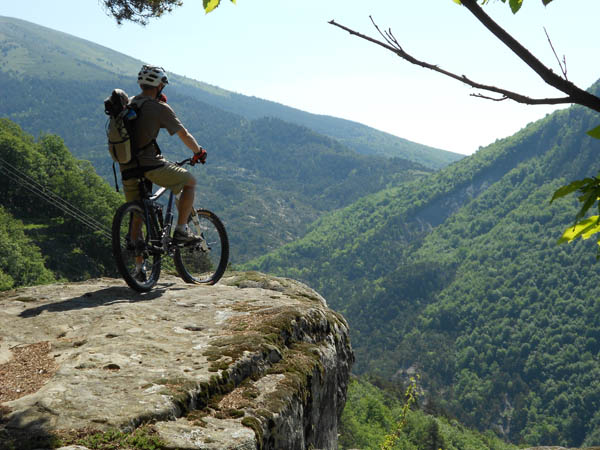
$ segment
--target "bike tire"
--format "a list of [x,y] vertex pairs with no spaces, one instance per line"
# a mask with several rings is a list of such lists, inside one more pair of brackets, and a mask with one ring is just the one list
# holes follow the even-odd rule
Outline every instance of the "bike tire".
[[[159,279],[161,268],[161,254],[149,251],[148,247],[149,239],[148,225],[144,219],[144,211],[140,202],[135,201],[123,204],[116,212],[112,224],[112,245],[113,255],[119,272],[127,284],[137,292],[147,292],[151,290]],[[132,222],[135,217],[141,224],[141,233],[135,240],[131,240]],[[141,263],[141,268],[137,271],[136,263]]]
[[188,245],[176,247],[173,257],[176,269],[181,278],[187,283],[212,285],[218,282],[223,275],[227,267],[229,255],[229,246],[228,237],[224,226],[220,219],[211,211],[203,209],[199,209],[192,212],[188,224],[193,234],[204,237],[202,241]]

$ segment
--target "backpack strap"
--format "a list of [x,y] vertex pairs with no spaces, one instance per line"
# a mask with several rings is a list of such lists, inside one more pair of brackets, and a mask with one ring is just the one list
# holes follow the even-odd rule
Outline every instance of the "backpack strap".
[[[138,157],[138,153],[142,150],[147,148],[152,145],[156,148],[158,156],[162,154],[161,150],[155,138],[147,144],[134,150],[134,156],[137,166],[133,168],[127,169],[121,172],[121,176],[122,180],[128,180],[134,178],[139,178],[144,176],[145,172],[162,167],[164,165],[150,166],[141,166]],[[139,103],[134,100],[130,103],[136,108],[138,113],[139,113],[143,105],[147,102],[153,99],[147,97],[142,99]],[[116,170],[115,172],[115,184],[116,182]],[[114,162],[113,164],[113,172],[114,170]],[[117,192],[118,190],[118,184],[117,186]]]
[[116,192],[119,192],[119,187],[116,172],[115,166],[115,162],[114,160],[112,165],[114,177],[115,183]]

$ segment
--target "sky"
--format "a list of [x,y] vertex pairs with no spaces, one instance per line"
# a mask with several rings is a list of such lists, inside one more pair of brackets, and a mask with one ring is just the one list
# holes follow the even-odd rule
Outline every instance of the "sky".
[[[564,95],[547,86],[523,63],[486,30],[465,8],[449,0],[239,0],[234,4],[226,0],[213,13],[205,14],[200,0],[184,0],[184,5],[144,26],[128,23],[120,26],[104,12],[101,0],[0,0],[0,15],[19,18],[92,41],[172,72],[239,93],[274,101],[309,112],[352,120],[415,142],[463,154],[470,154],[500,138],[512,135],[529,123],[542,118],[558,107],[520,105],[510,101],[496,102],[473,97],[474,90],[459,82],[411,64],[387,51],[328,24],[331,19],[367,35],[378,38],[369,16],[383,29],[390,29],[405,50],[417,58],[485,84],[491,84],[531,96],[551,97]],[[561,72],[545,33],[545,28],[559,57],[566,59],[569,80],[586,89],[600,77],[600,60],[598,56],[600,0],[555,0],[545,8],[540,0],[526,0],[519,14],[513,15],[507,4],[491,0],[484,10],[555,72]]]

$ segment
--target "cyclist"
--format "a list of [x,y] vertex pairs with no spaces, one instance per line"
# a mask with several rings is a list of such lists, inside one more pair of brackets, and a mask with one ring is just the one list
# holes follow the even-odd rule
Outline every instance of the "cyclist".
[[[171,107],[166,102],[166,96],[161,93],[169,81],[163,67],[144,65],[138,73],[138,83],[142,92],[131,100],[140,107],[140,113],[136,121],[134,140],[138,149],[137,157],[131,163],[120,165],[126,202],[140,199],[138,179],[142,175],[151,182],[171,190],[176,194],[182,193],[177,204],[178,212],[178,221],[173,237],[176,242],[185,244],[199,240],[201,237],[193,235],[187,227],[187,222],[193,207],[196,180],[189,171],[166,160],[162,155],[156,141],[160,129],[164,128],[172,135],[176,134],[194,154],[193,160],[204,164],[207,156],[206,152],[182,124]],[[137,233],[135,227],[131,237],[135,239]]]

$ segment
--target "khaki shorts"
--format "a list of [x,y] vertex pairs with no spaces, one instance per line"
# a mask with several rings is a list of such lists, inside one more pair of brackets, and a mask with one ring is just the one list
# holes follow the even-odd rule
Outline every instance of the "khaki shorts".
[[[167,163],[165,166],[145,172],[145,178],[149,180],[153,183],[171,190],[175,194],[179,194],[183,188],[193,177],[189,171],[172,163]],[[127,180],[123,180],[123,186],[125,197],[127,202],[140,199],[139,186],[139,182],[137,178],[132,178]]]

